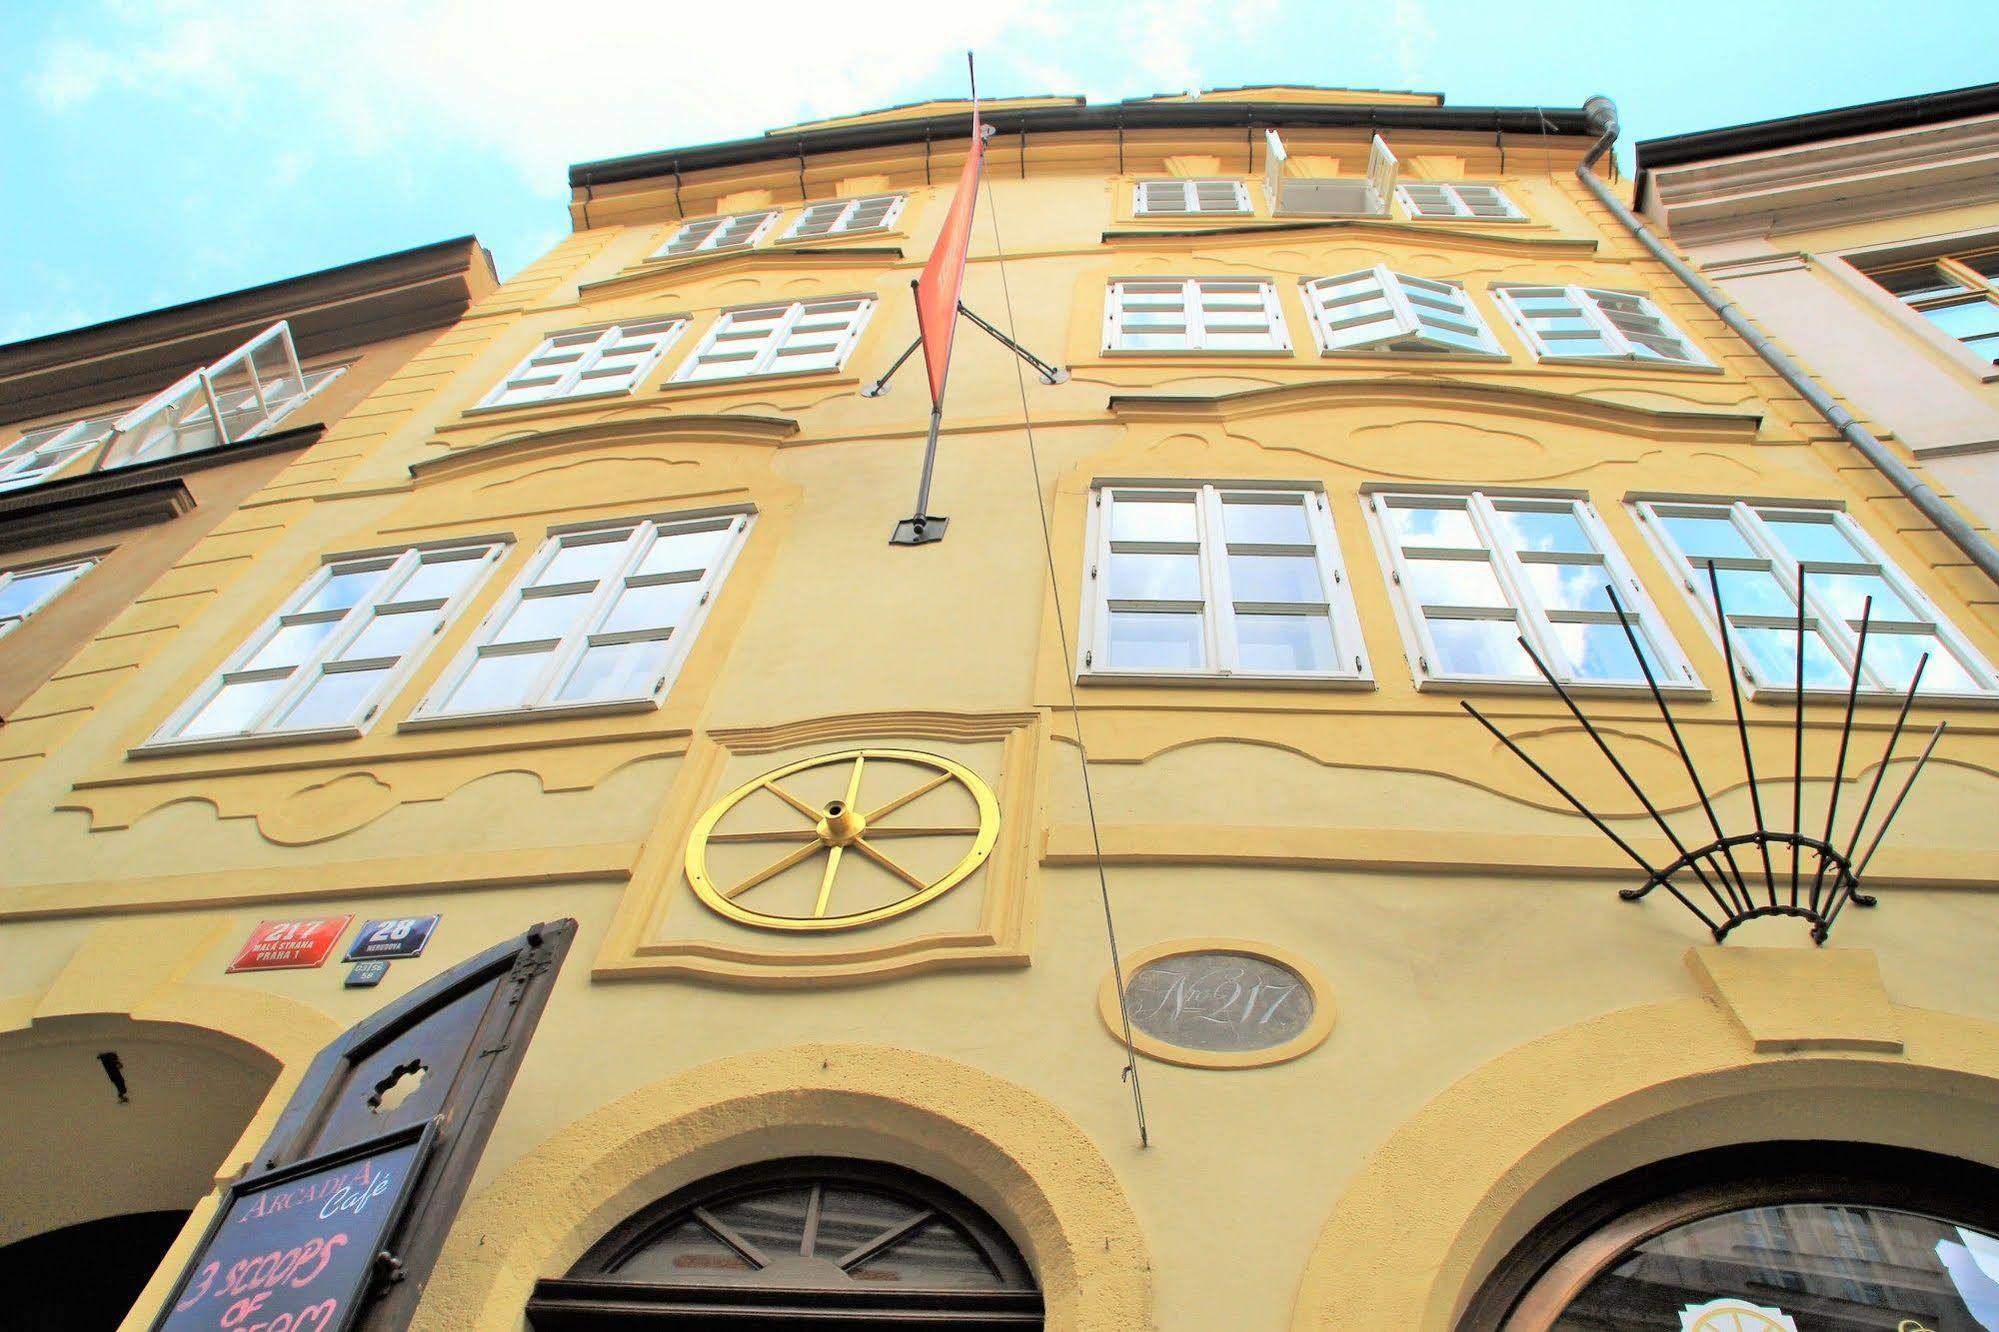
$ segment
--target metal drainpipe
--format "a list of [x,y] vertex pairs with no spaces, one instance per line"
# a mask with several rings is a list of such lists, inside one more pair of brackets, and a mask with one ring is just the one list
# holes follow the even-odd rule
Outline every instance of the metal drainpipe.
[[1584,108],[1588,123],[1601,133],[1576,170],[1583,183],[1656,259],[1663,263],[1738,334],[1908,500],[1990,578],[1999,583],[1999,550],[1825,391],[1741,312],[1738,306],[1665,246],[1593,172],[1592,167],[1612,146],[1619,131],[1615,105],[1605,96],[1590,97]]

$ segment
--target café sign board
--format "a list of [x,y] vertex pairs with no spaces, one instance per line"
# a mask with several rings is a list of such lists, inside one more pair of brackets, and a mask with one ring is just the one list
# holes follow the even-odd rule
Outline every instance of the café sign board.
[[353,919],[352,913],[336,916],[305,919],[260,922],[227,969],[229,973],[286,969],[317,968],[324,964],[339,939]]
[[155,1330],[160,1332],[345,1332],[375,1284],[388,1278],[390,1268],[377,1257],[391,1251],[394,1227],[437,1135],[432,1121],[234,1185]]

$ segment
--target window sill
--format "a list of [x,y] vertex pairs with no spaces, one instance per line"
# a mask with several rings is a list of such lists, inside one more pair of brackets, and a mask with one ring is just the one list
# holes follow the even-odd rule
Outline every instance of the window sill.
[[467,418],[494,416],[510,413],[524,413],[540,410],[557,410],[571,404],[600,402],[607,399],[631,396],[632,389],[621,389],[581,394],[572,394],[526,402],[476,406],[466,409],[462,415]]
[[317,744],[360,739],[365,732],[362,726],[351,725],[316,729],[146,742],[127,750],[127,758],[137,760],[222,750],[259,749],[298,744]]
[[1372,675],[1317,676],[1237,673],[1232,675],[1098,670],[1089,669],[1077,672],[1076,680],[1079,685],[1090,686],[1184,687],[1206,689],[1244,687],[1296,690],[1368,691],[1377,688]]
[[1587,368],[1612,368],[1625,371],[1635,370],[1673,374],[1689,373],[1720,376],[1724,373],[1723,368],[1712,363],[1684,364],[1663,363],[1658,361],[1607,357],[1568,357],[1541,355],[1535,357],[1535,365],[1558,368],[1571,366]]
[[397,724],[397,733],[455,729],[523,723],[544,719],[576,718],[656,712],[661,708],[661,696],[571,704],[553,704],[499,711],[438,714],[409,718]]
[[1119,360],[1154,358],[1172,359],[1210,357],[1227,360],[1266,358],[1296,359],[1295,349],[1288,347],[1260,349],[1220,349],[1198,348],[1160,349],[1132,349],[1106,346],[1100,350],[1102,356]]
[[1503,352],[1480,352],[1460,351],[1438,352],[1400,352],[1369,348],[1334,349],[1320,348],[1319,358],[1327,360],[1363,360],[1370,359],[1402,363],[1428,363],[1432,362],[1501,365],[1511,363],[1511,356]]
[[[1521,697],[1555,697],[1555,690],[1544,680],[1505,680],[1471,677],[1449,677],[1418,675],[1416,689],[1421,693],[1507,695]],[[1561,687],[1574,697],[1649,700],[1651,689],[1644,683],[1563,682]],[[1715,694],[1702,684],[1663,683],[1658,687],[1665,697],[1692,702],[1711,701]]]
[[[1923,691],[1916,695],[1917,705],[1986,710],[1999,709],[1999,692],[1988,693],[1937,692]],[[1744,695],[1748,701],[1759,704],[1795,706],[1796,691],[1788,686],[1756,686],[1744,681]],[[1855,695],[1856,708],[1900,708],[1906,691],[1863,690]],[[1805,703],[1812,705],[1829,704],[1844,708],[1848,695],[1844,688],[1832,689],[1806,688]]]
[[668,381],[658,386],[656,393],[693,397],[705,389],[720,392],[740,392],[743,385],[771,383],[782,385],[802,384],[816,379],[829,385],[858,384],[859,378],[845,374],[845,364],[832,368]]

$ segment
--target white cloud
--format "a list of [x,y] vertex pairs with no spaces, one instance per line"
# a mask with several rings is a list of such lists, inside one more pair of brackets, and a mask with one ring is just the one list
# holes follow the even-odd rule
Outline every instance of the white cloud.
[[1417,88],[1421,85],[1435,35],[1423,0],[1393,0],[1390,10],[1390,25],[1393,36],[1397,72],[1405,88]]

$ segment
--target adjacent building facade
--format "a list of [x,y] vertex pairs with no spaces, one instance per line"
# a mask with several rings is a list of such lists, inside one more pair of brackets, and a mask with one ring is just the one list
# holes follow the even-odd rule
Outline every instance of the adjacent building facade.
[[[961,322],[929,506],[943,541],[891,544],[918,485],[931,402],[913,367],[870,393],[915,336],[909,288],[939,234],[971,125],[962,103],[915,106],[573,169],[572,236],[469,308],[158,577],[145,659],[92,693],[123,637],[113,620],[23,705],[67,720],[0,794],[0,1085],[10,1088],[0,1259],[60,1272],[120,1224],[144,1285],[123,1326],[252,1326],[330,1267],[323,1236],[235,1267],[208,1260],[243,1217],[283,1206],[363,1232],[305,1143],[415,1152],[491,1132],[456,1214],[383,1235],[376,1287],[426,1329],[841,1326],[1259,1329],[1990,1327],[1999,1296],[1999,989],[1988,980],[1999,648],[1990,587],[1577,179],[1599,134],[1584,110],[1456,108],[1431,95],[1260,88],[1097,106],[1052,97],[997,103],[963,304],[1059,374],[1041,374],[974,322]],[[544,1001],[532,1039],[415,1041],[383,1004],[451,989],[518,937],[515,1003]],[[459,1114],[482,1059],[520,1059],[497,1116]],[[1935,721],[1950,727],[1906,801],[1897,798]]]

